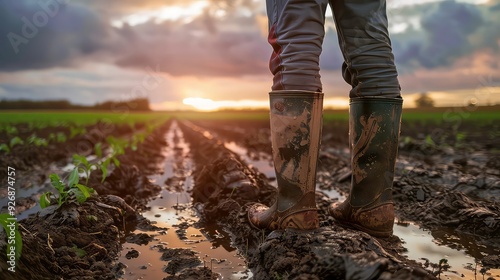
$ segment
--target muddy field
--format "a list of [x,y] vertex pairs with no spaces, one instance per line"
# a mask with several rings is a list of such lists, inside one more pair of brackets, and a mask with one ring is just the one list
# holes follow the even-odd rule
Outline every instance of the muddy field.
[[[6,171],[10,165],[16,169],[16,215],[23,240],[22,256],[16,264],[16,273],[8,272],[6,254],[0,253],[0,279],[309,279],[500,279],[500,154],[494,137],[489,134],[499,130],[493,125],[479,128],[465,123],[459,128],[467,137],[458,139],[451,128],[417,123],[403,127],[394,188],[397,223],[391,238],[378,239],[358,231],[342,227],[326,214],[326,209],[331,202],[344,199],[348,192],[350,176],[347,123],[334,121],[325,123],[318,171],[317,204],[320,210],[320,229],[309,232],[255,230],[247,223],[245,210],[251,202],[272,203],[276,195],[276,186],[272,164],[269,126],[266,120],[243,120],[233,121],[201,120],[191,121],[173,119],[157,127],[136,149],[128,148],[119,158],[121,164],[111,169],[109,177],[103,182],[101,170],[94,170],[88,185],[97,192],[82,204],[73,202],[41,209],[38,202],[42,193],[52,188],[48,179],[50,172],[66,176],[73,152],[78,152],[91,161],[96,159],[92,149],[84,149],[111,135],[118,137],[132,137],[134,131],[143,129],[144,125],[107,127],[97,124],[87,128],[88,133],[61,144],[44,147],[16,147],[10,154],[2,157],[0,168]],[[7,191],[1,188],[0,205],[4,213],[7,205]],[[4,231],[0,235],[0,252],[6,252],[6,239]],[[49,127],[36,132],[39,136],[62,129]],[[2,170],[1,181],[6,182],[6,175]]]

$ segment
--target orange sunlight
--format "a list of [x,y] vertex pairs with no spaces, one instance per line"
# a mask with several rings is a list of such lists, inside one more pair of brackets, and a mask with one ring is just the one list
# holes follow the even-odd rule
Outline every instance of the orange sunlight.
[[201,111],[214,111],[222,109],[267,109],[269,105],[267,100],[227,100],[215,101],[211,99],[198,97],[189,97],[183,99],[183,104],[192,106],[195,109]]

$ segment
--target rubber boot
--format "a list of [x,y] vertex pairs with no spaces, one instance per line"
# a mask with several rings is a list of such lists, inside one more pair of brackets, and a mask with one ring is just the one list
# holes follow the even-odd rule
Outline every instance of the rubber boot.
[[248,219],[253,226],[259,229],[267,228],[272,230],[290,228],[302,230],[318,229],[319,225],[315,196],[316,170],[321,137],[323,94],[318,92],[296,91],[274,91],[270,93],[270,117],[271,137],[275,170],[278,188],[277,201],[270,207],[258,203],[251,206],[248,210]]
[[394,206],[392,196],[392,188],[400,129],[402,106],[402,99],[374,98],[356,98],[350,100],[350,116],[349,131],[351,154],[352,173],[350,194],[344,202],[332,204],[329,209],[330,214],[337,220],[345,225],[356,228],[376,237],[388,237],[392,235],[394,222]]

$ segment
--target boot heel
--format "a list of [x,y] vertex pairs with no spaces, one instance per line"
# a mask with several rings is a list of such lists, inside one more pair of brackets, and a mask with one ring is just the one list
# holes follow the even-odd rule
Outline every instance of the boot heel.
[[312,209],[308,210],[303,210],[299,212],[295,212],[290,214],[286,216],[280,221],[279,226],[281,229],[290,228],[300,230],[311,230],[319,228],[319,222],[318,213],[317,209]]
[[391,202],[390,204],[384,204],[368,210],[362,210],[354,214],[354,219],[357,223],[353,225],[359,229],[377,237],[388,237],[392,235],[395,216],[394,213],[394,206]]

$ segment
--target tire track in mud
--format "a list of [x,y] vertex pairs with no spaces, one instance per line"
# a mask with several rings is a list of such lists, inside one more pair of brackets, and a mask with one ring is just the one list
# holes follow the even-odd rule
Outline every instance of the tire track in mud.
[[321,228],[307,233],[290,230],[275,231],[257,230],[250,226],[246,218],[246,208],[249,202],[261,202],[269,205],[275,199],[276,189],[268,183],[268,179],[251,168],[236,155],[225,147],[223,142],[208,131],[188,122],[181,122],[180,126],[186,139],[192,146],[198,148],[192,150],[196,166],[193,200],[201,216],[200,224],[216,224],[225,229],[231,236],[233,244],[244,254],[255,279],[342,279],[354,277],[358,279],[435,279],[432,275],[417,264],[401,255],[404,250],[400,239],[394,236],[386,240],[376,239],[362,232],[344,229],[335,224],[331,218],[325,215],[327,205],[332,201],[319,192],[317,200],[321,216]]

